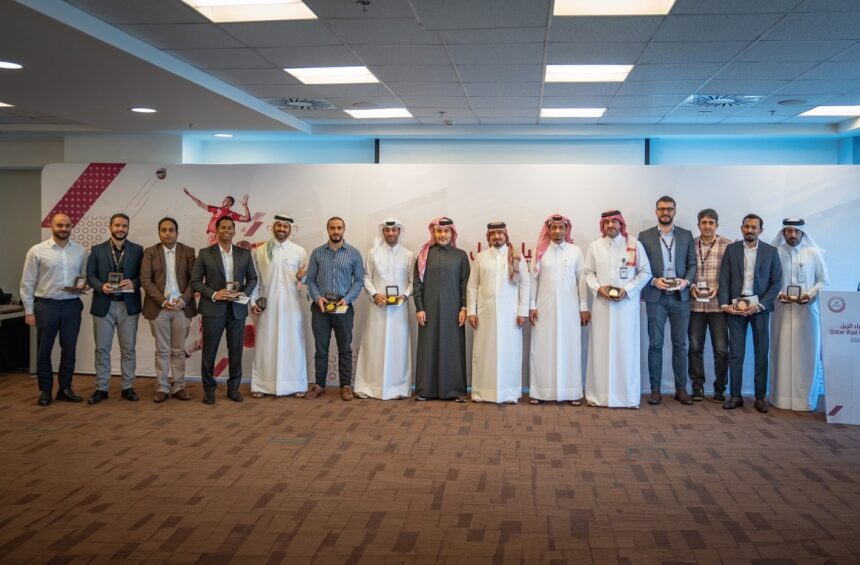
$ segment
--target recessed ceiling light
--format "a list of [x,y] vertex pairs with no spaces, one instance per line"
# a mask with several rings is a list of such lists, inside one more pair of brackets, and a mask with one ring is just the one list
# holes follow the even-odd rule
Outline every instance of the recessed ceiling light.
[[316,15],[300,0],[182,0],[211,21],[219,23],[232,22],[287,20],[300,20],[317,19]]
[[542,108],[540,115],[543,118],[598,118],[602,116],[606,110],[606,108]]
[[345,110],[345,112],[358,119],[400,118],[411,118],[412,116],[408,110],[404,108],[383,108],[379,109],[355,110]]
[[14,107],[13,105],[2,102],[0,102],[0,108],[13,107]]
[[800,116],[840,116],[847,117],[860,116],[860,105],[852,105],[848,106],[818,106],[800,114]]
[[808,101],[803,99],[784,99],[786,100],[781,100],[777,102],[778,105],[785,106],[800,106],[808,104]]
[[623,82],[633,67],[633,65],[546,65],[545,82]]
[[322,67],[300,68],[286,68],[283,70],[292,75],[304,84],[355,84],[378,83],[378,79],[364,66],[349,66],[347,67]]
[[145,107],[133,107],[129,110],[136,113],[142,113],[147,114],[152,113],[156,113],[157,111],[156,109]]
[[12,62],[8,61],[0,61],[0,69],[15,70],[21,69],[24,67],[17,63]]
[[601,16],[648,15],[664,15],[668,14],[676,0],[555,0],[553,14],[555,16]]
[[216,133],[215,132],[214,137],[219,138],[230,138],[234,137],[233,134],[227,133]]

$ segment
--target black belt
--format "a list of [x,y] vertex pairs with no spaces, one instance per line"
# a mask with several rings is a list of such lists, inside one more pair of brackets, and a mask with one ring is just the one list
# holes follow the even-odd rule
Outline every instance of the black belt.
[[124,301],[124,296],[123,298],[122,294],[115,294],[117,295],[112,295],[111,299],[115,302],[119,302]]

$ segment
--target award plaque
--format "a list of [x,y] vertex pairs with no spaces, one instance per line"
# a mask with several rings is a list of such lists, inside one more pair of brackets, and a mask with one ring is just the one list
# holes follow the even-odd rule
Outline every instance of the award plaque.
[[607,288],[606,292],[609,297],[613,299],[618,299],[621,295],[621,291],[622,289],[618,287],[611,286]]
[[229,292],[238,292],[239,288],[239,283],[236,281],[227,281],[226,284],[225,289]]
[[68,292],[72,292],[81,293],[85,291],[86,287],[86,276],[77,276],[74,281],[72,285],[64,287],[64,291]]
[[261,312],[265,311],[267,304],[267,300],[265,297],[261,297],[256,300],[256,305]]
[[739,311],[744,312],[751,308],[755,308],[759,305],[758,296],[747,296],[749,297],[744,297],[733,299],[732,303],[734,308]]
[[399,285],[387,285],[386,288],[386,305],[398,305],[400,302]]
[[786,291],[786,297],[789,302],[799,302],[802,294],[801,287],[796,285],[788,285]]
[[110,272],[108,276],[108,284],[113,291],[120,291],[120,284],[122,280],[122,276],[123,276],[121,272]]
[[664,283],[668,286],[667,291],[673,291],[677,289],[680,285],[680,280],[676,277],[674,269],[670,267],[665,270],[664,278],[663,276]]
[[706,303],[710,301],[708,297],[711,293],[711,288],[709,287],[707,282],[702,281],[695,283],[698,291],[698,296],[697,301]]
[[337,308],[337,303],[339,299],[336,294],[332,293],[326,293],[324,297],[327,302],[324,306],[324,311],[327,313],[334,313]]

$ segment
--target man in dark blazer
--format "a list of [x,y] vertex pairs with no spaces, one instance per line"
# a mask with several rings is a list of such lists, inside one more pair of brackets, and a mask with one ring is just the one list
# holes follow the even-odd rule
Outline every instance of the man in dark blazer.
[[[140,400],[133,388],[136,368],[136,355],[135,348],[139,315],[141,311],[140,280],[140,271],[143,254],[143,247],[126,240],[129,229],[129,217],[121,212],[111,216],[109,227],[111,235],[108,241],[92,247],[87,262],[87,283],[94,290],[90,309],[93,319],[95,350],[96,390],[88,400],[88,404],[96,404],[108,398],[109,381],[111,374],[111,350],[115,332],[121,349],[122,398],[132,401]],[[113,282],[111,273],[120,280]]]
[[743,406],[742,390],[743,368],[747,330],[748,325],[752,327],[755,362],[755,407],[760,413],[768,412],[769,406],[766,399],[769,349],[769,317],[774,308],[774,301],[778,295],[782,280],[781,262],[776,248],[759,240],[763,227],[763,219],[754,214],[749,214],[743,218],[742,227],[743,240],[727,245],[720,267],[718,297],[722,309],[727,313],[729,336],[730,398],[723,403],[723,409],[733,409]]
[[195,249],[177,241],[178,224],[174,218],[166,217],[158,222],[159,243],[145,250],[141,271],[141,284],[145,294],[143,305],[143,315],[149,322],[155,342],[155,367],[157,379],[154,400],[158,404],[172,397],[182,400],[190,400],[190,396],[185,389],[185,344],[192,319],[196,314],[196,306],[191,285],[191,274],[195,260]]
[[642,290],[642,297],[646,304],[647,324],[649,340],[648,364],[651,392],[648,402],[653,405],[660,404],[662,397],[661,391],[665,322],[669,319],[672,347],[672,362],[675,384],[675,399],[685,405],[691,405],[693,401],[687,391],[687,337],[690,314],[690,299],[689,288],[690,282],[695,280],[697,267],[692,232],[673,224],[677,206],[671,196],[662,196],[657,200],[655,213],[658,221],[657,225],[641,232],[638,237],[648,257],[654,277]]
[[199,312],[203,318],[203,346],[201,368],[204,392],[204,404],[214,404],[217,383],[214,377],[214,366],[222,334],[226,331],[229,363],[228,398],[236,402],[242,402],[243,398],[238,389],[242,378],[242,357],[245,320],[248,314],[247,297],[256,285],[258,279],[249,250],[231,244],[235,233],[235,225],[232,218],[224,216],[215,223],[217,244],[201,250],[193,268],[191,280],[193,290],[200,293]]

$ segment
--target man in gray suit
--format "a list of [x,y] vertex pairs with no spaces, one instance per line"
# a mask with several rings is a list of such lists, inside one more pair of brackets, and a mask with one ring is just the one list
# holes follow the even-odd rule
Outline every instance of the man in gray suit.
[[735,409],[743,406],[742,389],[743,367],[748,326],[752,327],[755,362],[755,409],[763,413],[768,411],[769,405],[766,399],[769,349],[769,318],[782,283],[782,268],[777,248],[758,240],[764,228],[762,218],[754,214],[746,214],[741,225],[743,240],[727,245],[720,268],[718,296],[721,309],[727,313],[729,334],[730,398],[723,403],[723,409]]
[[669,321],[672,346],[672,363],[675,381],[675,399],[686,406],[693,403],[686,389],[687,375],[687,334],[690,315],[689,283],[695,279],[697,269],[692,232],[673,224],[677,206],[671,196],[661,196],[656,203],[657,225],[641,232],[638,237],[648,257],[654,277],[641,293],[646,304],[647,324],[649,339],[648,363],[651,391],[648,403],[654,405],[662,401],[661,387],[662,375],[664,334],[667,318]]
[[235,223],[228,215],[217,219],[215,227],[217,243],[200,251],[192,271],[191,282],[193,290],[201,294],[198,309],[203,321],[203,345],[201,370],[204,392],[203,402],[210,405],[215,403],[215,391],[217,383],[213,375],[216,357],[222,334],[226,331],[229,363],[229,372],[227,397],[236,402],[242,402],[243,398],[238,389],[242,378],[242,356],[245,323],[248,313],[247,297],[255,287],[258,279],[249,250],[231,244],[235,233]]

